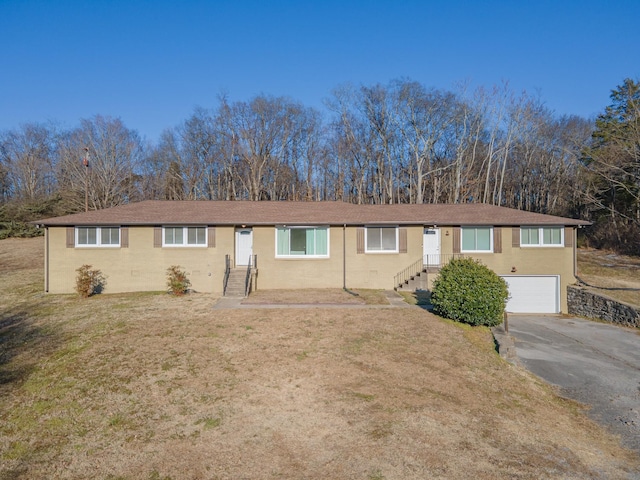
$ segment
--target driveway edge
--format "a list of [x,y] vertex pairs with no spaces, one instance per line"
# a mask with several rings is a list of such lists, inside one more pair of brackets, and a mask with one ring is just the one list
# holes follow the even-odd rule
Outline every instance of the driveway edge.
[[514,365],[521,365],[516,354],[515,345],[515,339],[504,330],[504,323],[491,328],[494,339],[499,355]]

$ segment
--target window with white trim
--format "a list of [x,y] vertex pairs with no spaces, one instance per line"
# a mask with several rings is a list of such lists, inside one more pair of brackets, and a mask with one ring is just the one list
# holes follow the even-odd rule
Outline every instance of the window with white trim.
[[387,226],[383,227],[365,227],[365,253],[398,253],[398,227],[394,226],[390,227]]
[[324,227],[296,226],[292,227],[286,226],[278,226],[276,229],[276,258],[295,258],[299,257],[312,258],[325,258],[329,257],[329,227]]
[[560,247],[564,245],[564,227],[521,227],[520,230],[521,246],[551,246]]
[[120,247],[120,227],[76,227],[75,232],[75,243],[77,247]]
[[461,227],[461,252],[493,252],[493,227]]
[[197,247],[201,246],[206,247],[207,243],[206,227],[195,227],[180,226],[176,227],[163,227],[163,246],[185,246],[189,247],[193,246]]

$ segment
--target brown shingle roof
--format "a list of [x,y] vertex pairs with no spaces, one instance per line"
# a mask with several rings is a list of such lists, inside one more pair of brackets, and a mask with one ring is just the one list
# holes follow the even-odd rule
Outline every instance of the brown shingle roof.
[[357,205],[343,202],[237,201],[154,201],[150,200],[111,208],[40,220],[35,223],[47,226],[90,225],[269,225],[281,224],[302,225],[359,225],[390,224],[461,225],[589,225],[589,222],[489,205],[479,204],[433,204]]

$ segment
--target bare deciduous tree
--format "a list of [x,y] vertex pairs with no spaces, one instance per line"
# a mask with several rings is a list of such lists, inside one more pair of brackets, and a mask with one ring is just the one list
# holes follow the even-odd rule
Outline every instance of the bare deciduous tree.
[[38,124],[26,124],[17,129],[6,132],[0,136],[0,173],[2,171],[5,194],[17,199],[26,200],[41,199],[53,193],[56,187],[53,173],[54,161],[53,153],[55,145],[54,133],[51,128]]
[[[326,101],[331,115],[326,123],[319,112],[287,98],[259,95],[247,101],[230,102],[224,95],[213,109],[197,108],[183,123],[164,132],[156,145],[142,145],[136,132],[125,127],[120,120],[98,116],[80,122],[80,127],[56,135],[53,129],[33,124],[0,134],[0,200],[5,201],[45,198],[54,194],[66,200],[64,211],[83,209],[86,191],[91,209],[104,208],[142,198],[166,199],[334,200],[358,203],[487,203],[546,213],[584,216],[597,221],[602,243],[610,246],[634,244],[627,239],[640,231],[639,84],[628,79],[612,93],[612,105],[597,119],[595,135],[590,139],[593,124],[578,117],[558,117],[537,98],[526,93],[515,94],[506,83],[491,89],[449,91],[429,88],[404,78],[385,85],[342,86]],[[89,168],[83,166],[84,149],[88,148]]]
[[[77,209],[83,209],[86,192],[89,209],[103,209],[143,198],[139,186],[140,179],[138,171],[143,153],[142,145],[137,133],[125,127],[121,120],[107,117],[97,116],[81,121],[81,126],[62,137],[59,143],[57,172],[59,185]],[[87,148],[89,167],[85,167],[82,161],[86,147]]]

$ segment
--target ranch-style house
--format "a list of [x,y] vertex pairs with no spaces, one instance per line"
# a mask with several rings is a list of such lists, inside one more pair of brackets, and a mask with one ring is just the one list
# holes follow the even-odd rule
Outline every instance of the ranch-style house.
[[[88,263],[107,276],[105,293],[166,290],[166,271],[169,266],[178,265],[187,271],[194,291],[229,294],[240,278],[241,295],[252,289],[356,288],[387,289],[411,286],[428,289],[440,266],[457,256],[469,256],[480,260],[508,282],[511,297],[506,308],[511,312],[565,313],[567,309],[567,286],[575,282],[577,229],[589,222],[482,204],[429,204],[359,205],[340,202],[242,201],[144,201],[111,208],[46,219],[36,222],[45,228],[45,291],[51,293],[74,293],[76,268]],[[421,274],[423,284],[415,283]]]

